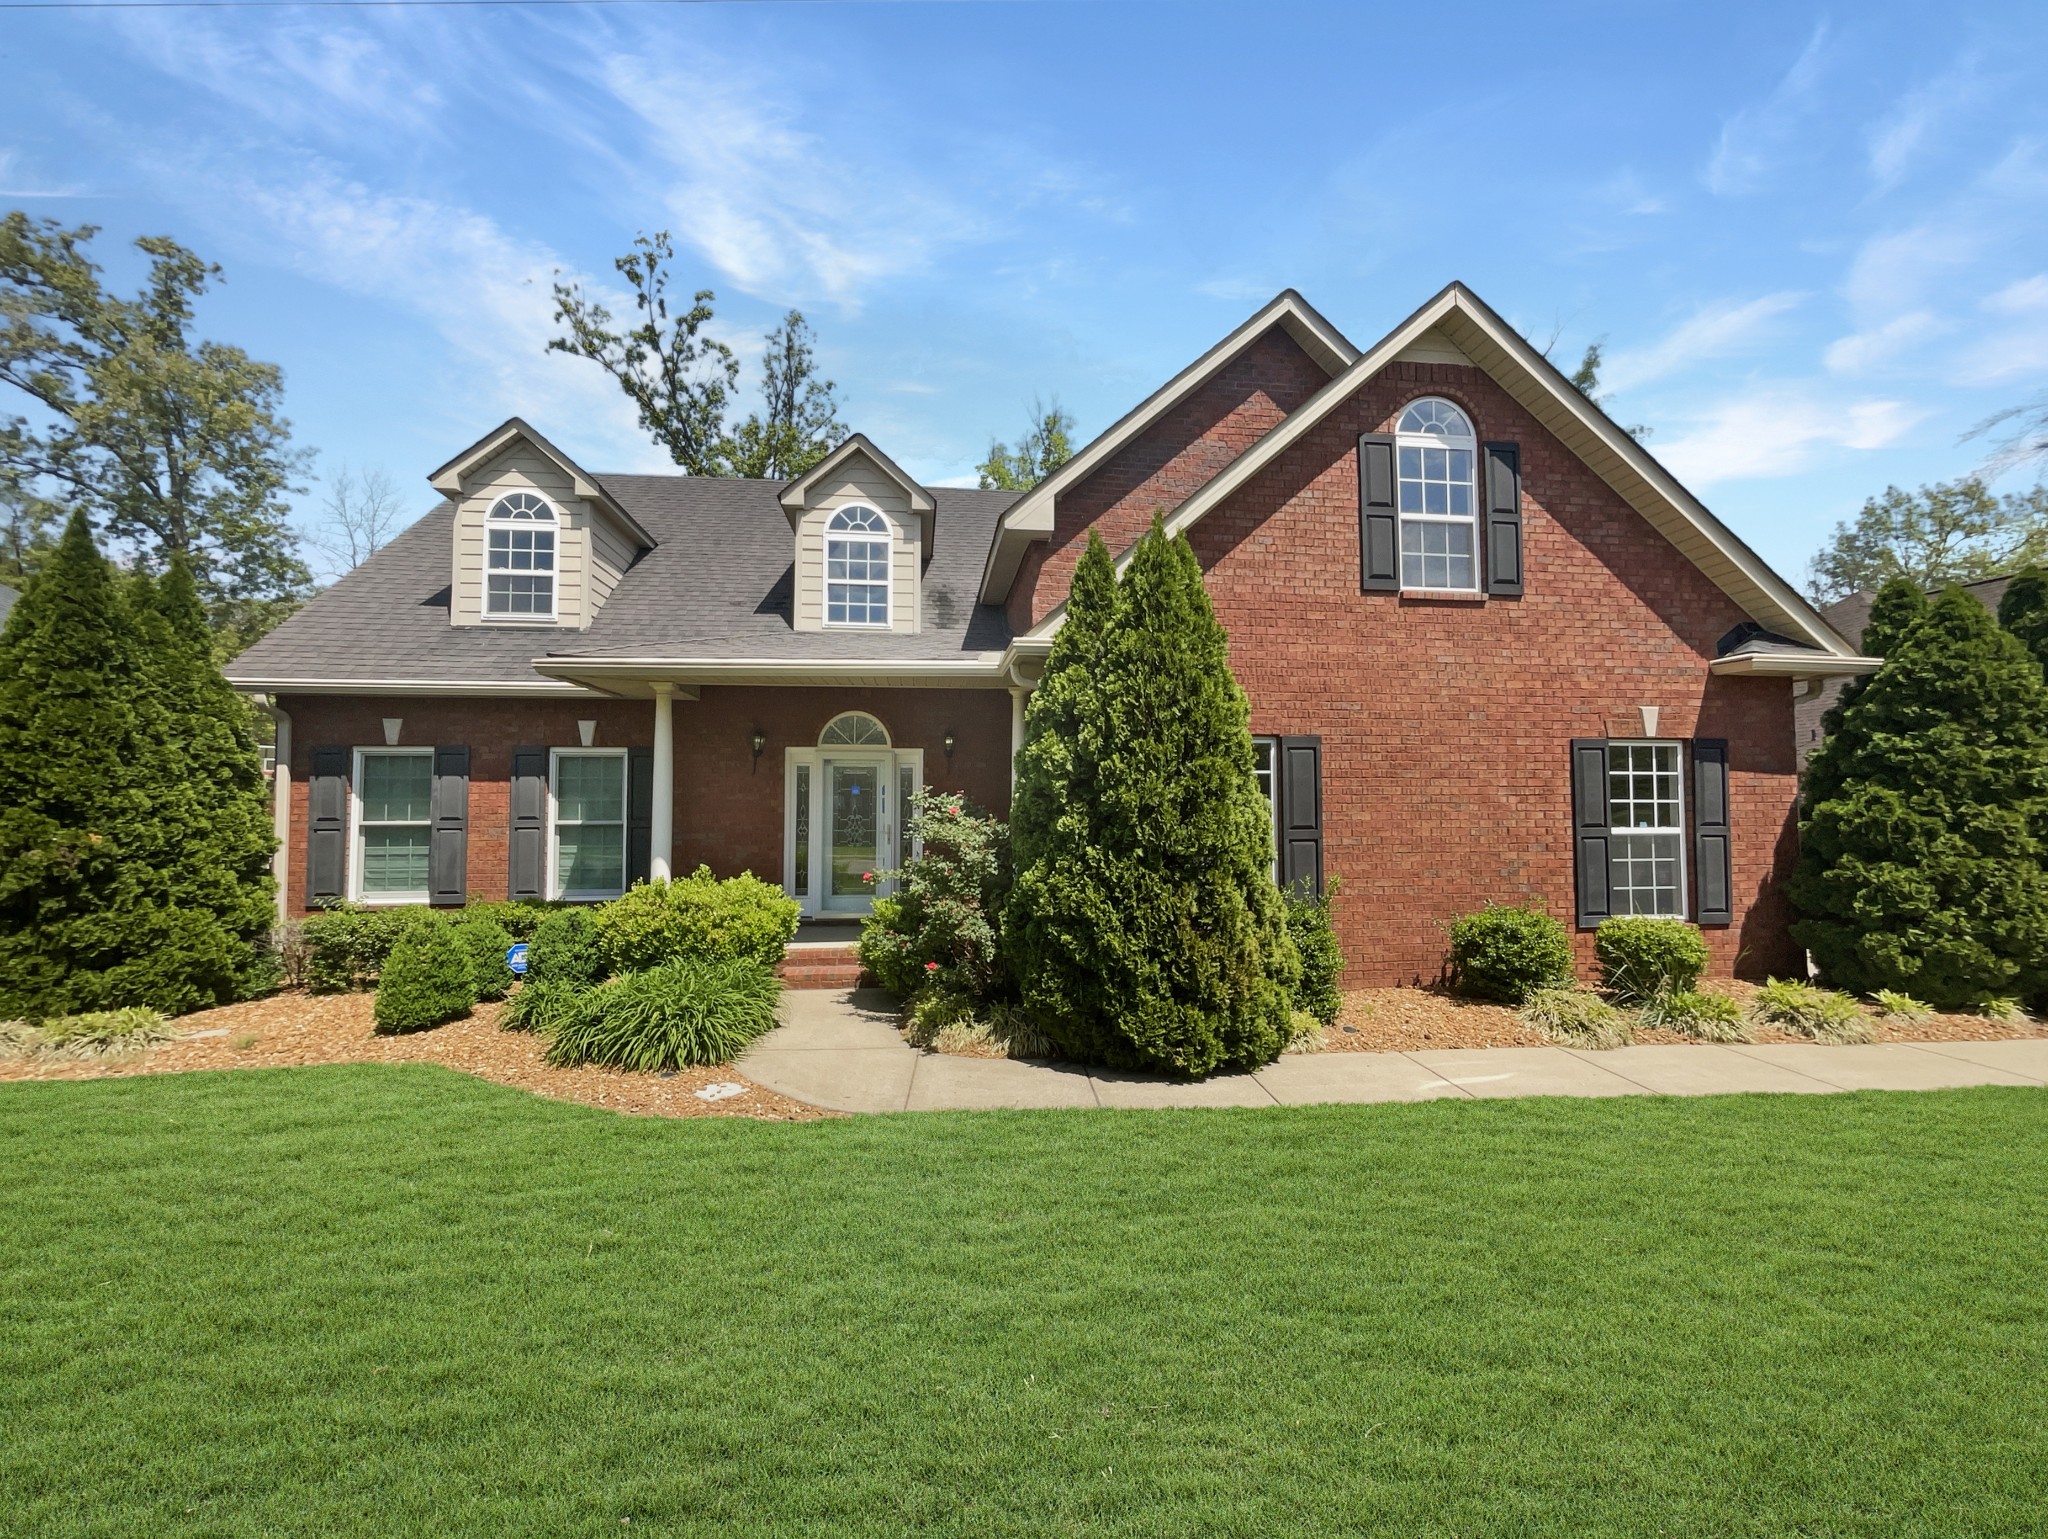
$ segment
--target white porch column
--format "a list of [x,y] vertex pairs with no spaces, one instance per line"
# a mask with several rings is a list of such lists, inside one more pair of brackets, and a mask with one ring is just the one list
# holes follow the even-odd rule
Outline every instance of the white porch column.
[[655,709],[652,761],[652,805],[650,825],[650,878],[656,880],[668,880],[672,874],[673,842],[673,701],[674,685],[658,682],[653,685]]
[[1017,775],[1016,760],[1024,744],[1026,705],[1030,690],[1012,687],[1009,691],[1012,703],[1011,728],[1010,788],[1014,796]]
[[272,780],[273,812],[273,831],[278,843],[272,863],[276,886],[277,918],[281,926],[288,921],[290,906],[288,884],[290,872],[292,719],[275,704],[274,697],[258,697],[273,718],[275,734],[274,765]]

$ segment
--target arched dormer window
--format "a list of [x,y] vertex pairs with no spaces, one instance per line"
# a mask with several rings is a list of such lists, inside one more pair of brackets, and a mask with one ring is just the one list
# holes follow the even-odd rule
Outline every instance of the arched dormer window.
[[863,712],[847,712],[833,718],[820,734],[819,742],[821,746],[860,746],[889,747],[891,742],[888,732],[876,718]]
[[1477,543],[1475,475],[1476,445],[1472,424],[1460,408],[1441,398],[1424,398],[1409,404],[1396,425],[1396,445],[1402,588],[1476,592],[1477,586]]
[[892,540],[890,524],[874,509],[862,506],[847,506],[834,513],[827,526],[825,620],[829,626],[887,627],[890,623],[890,573]]
[[536,494],[520,490],[503,496],[492,505],[487,516],[486,615],[524,619],[554,619],[556,602],[555,573],[558,521],[552,505]]

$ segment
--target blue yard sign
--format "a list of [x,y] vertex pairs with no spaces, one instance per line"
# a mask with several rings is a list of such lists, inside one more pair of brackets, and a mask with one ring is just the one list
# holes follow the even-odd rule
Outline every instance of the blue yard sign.
[[507,952],[507,962],[510,969],[515,975],[524,975],[527,970],[527,943],[522,942],[513,945]]

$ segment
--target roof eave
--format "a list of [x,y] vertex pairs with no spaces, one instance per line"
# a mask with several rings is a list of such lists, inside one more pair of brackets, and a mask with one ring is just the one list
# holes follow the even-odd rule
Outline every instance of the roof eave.
[[1828,654],[1803,649],[1801,653],[1786,651],[1738,653],[1715,659],[1709,664],[1709,673],[1719,676],[1807,679],[1863,676],[1876,672],[1883,659],[1862,656]]

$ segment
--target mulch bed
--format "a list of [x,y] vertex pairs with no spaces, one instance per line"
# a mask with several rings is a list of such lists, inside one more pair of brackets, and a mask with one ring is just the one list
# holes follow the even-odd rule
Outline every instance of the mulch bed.
[[[1347,991],[1337,1024],[1325,1030],[1323,1050],[1369,1052],[1550,1045],[1545,1035],[1522,1024],[1511,1007],[1463,999],[1435,989],[1400,987]],[[1907,1026],[1870,1015],[1873,1040],[1883,1042],[2012,1040],[2048,1036],[2048,1029],[2032,1024],[2010,1024],[1966,1014],[1939,1014],[1926,1021]],[[1756,992],[1756,984],[1732,980],[1715,980],[1701,985],[1706,991],[1729,995],[1746,1005]],[[1690,1044],[1695,1040],[1664,1030],[1638,1030],[1635,1040],[1643,1044]],[[1759,1025],[1754,1031],[1757,1043],[1793,1043],[1806,1041],[1776,1027]]]
[[[557,1068],[544,1063],[542,1041],[530,1033],[498,1029],[499,1004],[479,1004],[469,1017],[426,1031],[386,1037],[373,1032],[372,994],[313,995],[289,992],[179,1018],[175,1026],[187,1035],[130,1058],[77,1061],[0,1059],[0,1081],[92,1078],[219,1069],[266,1068],[343,1063],[431,1063],[539,1095],[635,1115],[678,1117],[738,1117],[782,1121],[808,1121],[834,1115],[749,1083],[728,1068],[685,1068],[668,1077],[599,1067]],[[741,1086],[741,1093],[703,1100],[695,1092],[715,1084]]]

